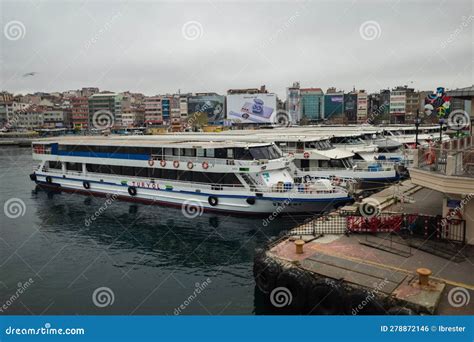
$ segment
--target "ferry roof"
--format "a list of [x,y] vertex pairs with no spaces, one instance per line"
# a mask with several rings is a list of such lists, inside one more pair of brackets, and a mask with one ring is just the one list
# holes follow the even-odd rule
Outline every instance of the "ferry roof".
[[273,144],[266,142],[257,142],[225,141],[202,141],[190,139],[189,140],[175,139],[168,139],[164,140],[154,138],[154,136],[137,136],[131,137],[113,136],[103,137],[94,136],[72,137],[48,138],[32,142],[35,144],[58,143],[61,145],[80,145],[103,146],[119,146],[142,147],[160,147],[183,148],[217,148],[250,147],[269,146]]

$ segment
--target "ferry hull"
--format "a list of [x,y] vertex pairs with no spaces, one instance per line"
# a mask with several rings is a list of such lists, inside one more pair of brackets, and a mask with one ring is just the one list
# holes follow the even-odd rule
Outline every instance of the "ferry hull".
[[[62,191],[97,196],[107,196],[115,195],[117,199],[122,200],[182,208],[184,214],[191,216],[203,211],[239,214],[265,215],[277,213],[314,213],[327,212],[353,200],[343,194],[334,194],[324,197],[314,197],[300,198],[296,197],[297,193],[282,193],[277,195],[280,197],[270,196],[255,197],[252,193],[235,195],[212,193],[200,193],[188,191],[171,191],[142,188],[138,187],[136,195],[132,196],[128,192],[128,186],[106,182],[100,182],[87,179],[75,179],[52,176],[48,174],[35,174],[33,180],[40,186]],[[208,201],[210,196],[218,198],[218,203],[213,205]],[[84,181],[90,182],[90,189],[86,189],[82,186]],[[248,203],[248,198],[255,198],[254,203]],[[47,177],[51,177],[51,181],[47,182]]]

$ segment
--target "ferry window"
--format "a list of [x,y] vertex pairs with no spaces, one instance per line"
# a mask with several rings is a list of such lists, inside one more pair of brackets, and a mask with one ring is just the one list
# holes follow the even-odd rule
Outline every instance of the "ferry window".
[[304,150],[304,142],[297,142],[296,145],[297,150]]
[[150,168],[149,171],[149,177],[152,178],[162,178],[162,169],[156,168]]
[[178,148],[173,148],[173,152],[172,155],[175,156],[180,156],[180,149]]
[[319,163],[319,167],[323,168],[327,168],[329,167],[329,163],[328,160],[320,160]]
[[232,148],[228,148],[230,149],[227,149],[227,158],[230,159],[234,159],[234,152]]
[[206,157],[214,158],[215,154],[214,153],[214,149],[206,149]]
[[75,163],[67,162],[66,164],[66,168],[67,170],[78,171],[82,171],[82,164],[80,163]]
[[122,169],[123,175],[134,176],[134,168],[132,167],[127,167],[123,166]]
[[122,173],[122,166],[111,166],[111,173],[117,175],[121,175]]
[[139,147],[135,149],[136,150],[130,153],[134,154],[137,154],[146,155],[150,154],[150,149],[146,147]]
[[333,167],[340,168],[344,168],[344,166],[342,162],[342,160],[337,160],[334,159],[330,160],[330,166]]
[[178,179],[184,181],[192,181],[192,172],[186,171],[178,171]]
[[53,161],[49,161],[49,168],[54,169],[62,169],[62,164],[61,162]]
[[237,178],[235,174],[231,173],[227,173],[221,178],[222,182],[221,184],[228,184],[230,185],[241,184],[241,183],[238,178]]
[[151,154],[154,155],[161,156],[162,154],[162,148],[151,148]]
[[171,148],[165,148],[165,155],[168,156],[172,156],[173,154],[173,149]]
[[252,156],[250,154],[249,150],[245,148],[235,148],[234,151],[234,158],[237,160],[252,160]]
[[141,177],[145,178],[148,177],[148,173],[147,168],[135,168],[137,169],[135,173],[135,174],[137,177]]
[[203,157],[205,156],[205,152],[204,149],[200,148],[197,148],[196,153],[197,157]]
[[227,153],[226,149],[218,148],[220,149],[215,149],[215,158],[219,158],[223,159],[227,158]]
[[193,150],[192,148],[190,149],[183,149],[184,151],[184,156],[191,157],[192,157],[196,156],[196,152],[194,148]]
[[281,156],[280,151],[273,145],[268,148],[270,156],[270,159],[276,159],[281,158]]
[[270,157],[269,152],[267,147],[253,147],[255,148],[250,148],[250,152],[253,158],[257,160],[264,159],[270,159]]
[[163,169],[163,171],[162,178],[166,179],[175,180],[177,179],[177,172],[178,171],[174,170]]

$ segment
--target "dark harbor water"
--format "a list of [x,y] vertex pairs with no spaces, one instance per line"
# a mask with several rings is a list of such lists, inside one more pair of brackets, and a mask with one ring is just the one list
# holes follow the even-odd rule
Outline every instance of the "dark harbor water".
[[28,177],[37,163],[32,160],[30,149],[0,148],[1,210],[0,231],[0,314],[149,314],[172,315],[182,305],[180,314],[224,315],[268,313],[262,298],[255,288],[252,273],[254,249],[263,244],[271,237],[296,225],[295,217],[282,217],[265,228],[261,219],[211,214],[204,214],[195,218],[186,218],[179,209],[116,201],[99,198],[67,193],[54,193],[36,189]]

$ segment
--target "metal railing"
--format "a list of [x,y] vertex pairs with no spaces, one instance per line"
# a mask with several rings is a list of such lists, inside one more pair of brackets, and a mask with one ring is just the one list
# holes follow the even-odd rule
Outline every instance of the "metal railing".
[[178,161],[181,162],[186,163],[190,161],[194,163],[200,163],[207,162],[211,166],[216,165],[220,165],[243,166],[241,167],[250,166],[261,166],[271,164],[283,164],[283,168],[285,163],[289,161],[289,158],[285,157],[274,159],[249,160],[233,159],[215,158],[211,158],[200,156],[185,156],[163,155],[151,155],[150,158],[151,160],[158,161],[164,160],[168,162]]
[[125,175],[118,175],[112,176],[109,174],[89,172],[85,175],[81,172],[67,170],[65,174],[61,170],[55,169],[50,169],[46,167],[42,169],[44,172],[55,173],[59,175],[66,175],[79,176],[83,177],[89,175],[96,177],[103,181],[112,181],[116,182],[118,177],[126,177],[128,182],[156,184],[168,183],[170,185],[181,186],[189,188],[195,188],[207,190],[230,191],[241,191],[246,190],[258,193],[283,193],[288,194],[288,197],[291,201],[291,195],[306,194],[339,194],[344,195],[348,194],[342,189],[338,188],[333,188],[329,190],[323,189],[317,189],[313,183],[294,183],[286,185],[282,183],[266,187],[251,185],[250,187],[243,184],[220,184],[178,180],[143,177],[137,177]]

